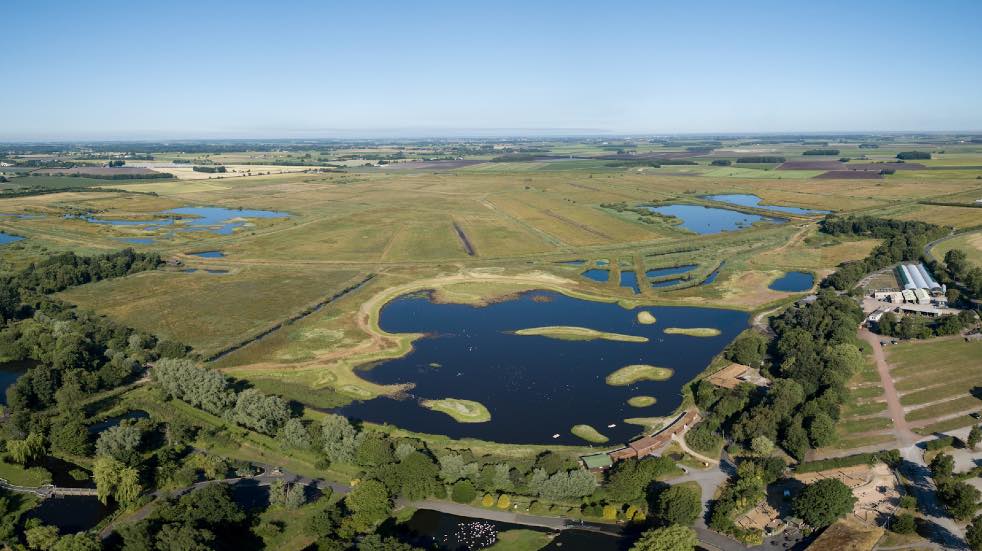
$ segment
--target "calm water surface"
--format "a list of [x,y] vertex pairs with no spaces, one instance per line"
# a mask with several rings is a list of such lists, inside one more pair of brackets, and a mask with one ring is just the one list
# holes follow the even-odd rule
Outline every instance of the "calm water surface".
[[28,368],[32,367],[38,363],[33,360],[17,360],[5,362],[0,362],[0,404],[7,405],[6,390],[15,383],[18,378],[26,372]]
[[768,210],[796,214],[827,214],[831,212],[827,210],[809,209],[802,208],[762,204],[762,199],[756,195],[748,194],[724,194],[720,195],[709,195],[704,197],[711,200],[729,203],[742,206],[761,208]]
[[660,206],[646,206],[650,210],[668,216],[674,216],[682,221],[681,226],[690,231],[700,234],[711,234],[744,229],[757,222],[784,223],[785,219],[766,217],[723,208],[709,207],[698,205],[675,204]]
[[581,275],[592,280],[600,282],[607,282],[609,278],[610,271],[606,269],[594,269],[585,270]]
[[787,292],[800,292],[809,290],[814,285],[814,277],[811,273],[805,272],[788,272],[788,273],[772,282],[769,286],[769,289]]
[[621,271],[620,276],[620,286],[632,288],[635,294],[640,293],[640,289],[636,275],[635,271]]
[[[380,384],[415,383],[404,399],[382,398],[350,404],[336,411],[355,418],[396,425],[414,431],[503,442],[575,444],[584,443],[568,431],[576,424],[590,424],[615,442],[628,440],[640,433],[640,427],[623,423],[624,418],[667,415],[681,403],[681,387],[704,369],[713,357],[747,325],[748,315],[739,311],[685,307],[643,307],[657,317],[658,323],[644,326],[636,322],[636,311],[613,304],[576,299],[552,292],[538,291],[521,294],[517,299],[479,307],[456,304],[434,304],[427,295],[418,294],[399,297],[382,308],[380,327],[390,333],[425,333],[407,356],[381,363],[360,373],[364,378]],[[649,337],[648,343],[629,343],[600,340],[568,341],[539,336],[514,335],[516,329],[558,325],[579,326],[604,331]],[[492,420],[485,423],[458,423],[445,414],[420,407],[419,399],[459,398],[481,402],[491,411]],[[664,382],[643,381],[628,387],[615,387],[605,384],[606,375],[629,364],[650,364],[674,369],[674,377]],[[663,334],[666,327],[716,327],[722,332],[718,337],[702,338]],[[655,396],[658,403],[647,408],[631,408],[625,401],[638,394]]]
[[18,241],[25,239],[21,236],[11,235],[0,231],[0,245],[6,244]]

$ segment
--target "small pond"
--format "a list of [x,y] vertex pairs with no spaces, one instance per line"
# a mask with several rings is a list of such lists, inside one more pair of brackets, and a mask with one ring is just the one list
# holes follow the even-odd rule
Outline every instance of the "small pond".
[[124,242],[132,244],[145,245],[150,245],[154,243],[154,238],[121,238],[120,240]]
[[217,207],[185,207],[163,211],[167,214],[176,214],[186,216],[187,223],[194,230],[205,230],[222,235],[229,235],[237,228],[246,223],[238,218],[257,218],[261,219],[286,218],[290,215],[284,212],[243,209],[232,209]]
[[787,292],[802,292],[811,289],[814,283],[814,277],[811,273],[805,272],[788,272],[783,276],[773,281],[768,288],[773,290]]
[[[284,212],[243,209],[231,209],[219,207],[183,207],[157,213],[160,218],[145,220],[125,220],[87,216],[66,215],[67,218],[79,218],[89,223],[125,227],[141,227],[147,230],[157,230],[167,227],[173,227],[175,231],[205,231],[220,235],[230,235],[237,228],[246,224],[246,219],[286,218],[290,215]],[[177,224],[177,219],[181,219],[181,224]]]
[[[389,520],[380,529],[380,533],[424,549],[438,549],[442,551],[475,551],[491,547],[498,539],[500,533],[512,530],[529,530],[544,533],[551,533],[550,529],[455,515],[424,509],[416,511],[410,519],[402,523]],[[557,535],[543,550],[581,551],[626,551],[630,545],[629,539],[583,530],[565,530]]]
[[610,271],[606,269],[597,269],[596,268],[587,270],[581,274],[582,276],[595,281],[600,282],[607,282],[609,278]]
[[682,221],[680,225],[687,230],[700,234],[711,234],[744,229],[758,222],[783,223],[787,221],[786,219],[768,217],[736,211],[729,209],[697,205],[673,204],[661,206],[646,206],[650,210],[664,215],[676,217]]
[[827,214],[831,212],[827,210],[810,209],[762,204],[762,199],[756,195],[750,194],[724,194],[720,195],[708,195],[703,197],[707,199],[738,205],[794,214]]
[[41,501],[39,505],[25,514],[25,518],[38,518],[45,524],[57,527],[62,534],[75,533],[93,528],[110,513],[110,509],[105,506],[94,496],[64,496],[51,498]]
[[655,278],[686,273],[697,267],[697,264],[684,265],[671,267],[651,269],[645,272],[646,277],[651,278]]
[[640,289],[636,275],[635,271],[621,271],[620,276],[620,287],[628,287],[632,289],[635,294],[640,293]]
[[720,263],[720,265],[702,281],[700,285],[708,285],[714,283],[720,273],[722,268],[725,264],[725,261]]
[[5,362],[0,362],[0,404],[7,405],[6,390],[15,383],[15,381],[31,367],[38,364],[33,360],[26,359],[24,360],[17,360]]
[[24,237],[8,234],[0,231],[0,245],[6,244],[22,240],[24,239]]
[[223,252],[216,250],[206,251],[186,253],[190,256],[193,256],[203,258],[222,258],[225,256]]
[[[584,444],[569,431],[576,424],[589,424],[607,436],[612,443],[627,441],[641,432],[641,427],[624,423],[625,418],[669,415],[682,401],[681,388],[703,370],[718,352],[746,327],[748,314],[733,310],[687,307],[642,307],[658,319],[652,326],[637,323],[637,309],[625,309],[616,304],[576,299],[555,292],[533,291],[483,307],[433,303],[428,295],[418,293],[397,298],[382,307],[379,324],[388,333],[423,333],[427,336],[415,341],[409,354],[360,371],[362,377],[379,384],[412,383],[416,385],[401,399],[385,397],[348,404],[336,412],[377,423],[390,423],[409,430],[458,438],[472,437],[492,441],[529,444]],[[600,340],[564,340],[541,336],[515,335],[514,330],[550,326],[573,326],[649,338],[647,343]],[[476,401],[489,408],[491,421],[480,423],[459,423],[446,414],[421,407],[419,400],[453,398]],[[674,375],[666,381],[644,381],[621,387],[606,385],[605,376],[630,364],[648,364],[674,369]],[[705,338],[664,334],[667,327],[709,327],[721,330],[718,336]],[[626,401],[637,394],[656,397],[658,403],[646,408],[632,408]]]
[[652,282],[651,285],[654,288],[660,288],[671,287],[679,284],[685,280],[682,278],[671,278],[673,279],[661,280],[663,281]]
[[[55,486],[75,488],[91,488],[96,487],[91,477],[91,473],[88,469],[73,463],[51,456],[45,456],[39,466],[47,470],[52,475],[52,482]],[[78,481],[71,473],[73,471],[83,471],[89,476]]]
[[121,415],[115,416],[93,424],[88,427],[89,433],[99,433],[109,428],[117,426],[124,420],[133,420],[150,418],[150,414],[145,411],[139,410],[134,410]]

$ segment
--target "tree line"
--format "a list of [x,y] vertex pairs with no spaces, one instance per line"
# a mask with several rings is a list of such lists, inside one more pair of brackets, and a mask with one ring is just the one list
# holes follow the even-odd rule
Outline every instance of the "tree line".
[[737,158],[736,162],[739,164],[756,164],[779,163],[784,163],[786,159],[782,156],[746,156]]
[[830,216],[820,221],[820,231],[830,235],[839,235],[860,236],[885,239],[885,241],[873,249],[865,259],[841,264],[835,272],[824,279],[820,285],[840,290],[848,290],[853,288],[865,275],[898,262],[916,260],[920,259],[926,244],[947,234],[951,229],[924,222],[884,219],[868,216],[856,216],[842,217]]

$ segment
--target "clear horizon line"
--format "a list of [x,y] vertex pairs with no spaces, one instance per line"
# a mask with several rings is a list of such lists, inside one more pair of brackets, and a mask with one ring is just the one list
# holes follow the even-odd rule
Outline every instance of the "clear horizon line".
[[[532,128],[516,129],[504,129],[500,128],[472,129],[443,129],[429,133],[422,130],[400,134],[398,129],[374,129],[379,134],[373,134],[369,131],[334,129],[337,134],[326,133],[318,136],[286,135],[279,137],[259,134],[225,135],[201,135],[193,138],[191,131],[182,137],[162,135],[154,137],[98,137],[94,135],[86,137],[20,137],[0,138],[1,144],[34,143],[70,143],[93,142],[105,143],[126,142],[182,142],[213,141],[278,141],[351,140],[375,140],[384,139],[407,140],[438,139],[495,139],[528,138],[654,137],[667,136],[733,136],[838,135],[892,135],[915,134],[943,135],[958,134],[982,134],[982,129],[921,130],[917,129],[891,130],[833,130],[729,131],[683,131],[671,132],[617,131],[597,129]],[[357,136],[343,136],[347,132],[361,135]]]

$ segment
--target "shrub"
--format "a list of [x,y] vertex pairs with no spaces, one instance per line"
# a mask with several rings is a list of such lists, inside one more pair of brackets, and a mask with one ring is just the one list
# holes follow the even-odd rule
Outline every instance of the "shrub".
[[910,534],[914,532],[916,528],[915,519],[911,513],[907,512],[901,512],[894,517],[891,527],[892,531],[899,534]]
[[482,506],[487,507],[492,507],[495,503],[495,498],[490,494],[485,494],[481,502]]
[[477,494],[472,482],[466,479],[457,482],[453,485],[452,492],[452,500],[459,503],[469,503],[476,499]]
[[511,504],[511,500],[509,494],[501,494],[498,498],[497,503],[497,507],[502,510],[510,508]]
[[945,436],[940,438],[926,442],[925,445],[925,449],[928,451],[934,451],[942,449],[948,447],[953,446],[955,441],[954,437],[950,436]]

